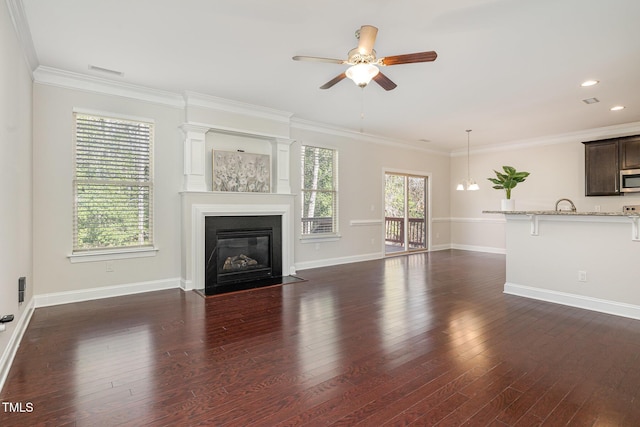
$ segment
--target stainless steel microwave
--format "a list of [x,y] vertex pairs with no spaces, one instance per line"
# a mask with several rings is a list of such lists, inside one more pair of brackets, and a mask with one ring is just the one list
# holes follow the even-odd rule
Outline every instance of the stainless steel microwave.
[[620,178],[621,192],[640,192],[640,169],[631,169],[627,170],[620,170]]

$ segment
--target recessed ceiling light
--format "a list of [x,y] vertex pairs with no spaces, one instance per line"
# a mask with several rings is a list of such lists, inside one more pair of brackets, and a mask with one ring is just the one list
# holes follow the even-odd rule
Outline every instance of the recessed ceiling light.
[[594,104],[599,102],[600,101],[596,98],[589,98],[582,100],[582,101],[587,104]]
[[613,111],[619,111],[624,109],[626,107],[619,105],[617,106],[611,107],[610,110]]
[[593,86],[599,83],[599,81],[597,80],[587,80],[582,83],[581,84],[582,87],[586,87]]

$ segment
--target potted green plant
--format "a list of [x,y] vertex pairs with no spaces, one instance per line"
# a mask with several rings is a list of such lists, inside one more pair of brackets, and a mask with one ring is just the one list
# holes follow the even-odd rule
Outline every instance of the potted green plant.
[[528,172],[519,172],[511,166],[502,166],[504,173],[494,170],[496,177],[494,178],[486,178],[494,184],[493,189],[505,190],[506,198],[502,200],[502,210],[514,211],[515,205],[514,201],[511,197],[511,191],[520,183],[525,181],[525,179],[531,174]]

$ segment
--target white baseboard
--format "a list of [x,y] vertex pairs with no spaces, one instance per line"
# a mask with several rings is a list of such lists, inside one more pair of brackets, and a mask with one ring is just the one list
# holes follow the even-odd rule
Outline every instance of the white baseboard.
[[432,245],[429,251],[432,252],[446,250],[452,249],[452,248],[451,244],[443,244],[439,245]]
[[194,290],[193,285],[193,281],[191,280],[187,280],[183,278],[180,278],[180,288],[185,291],[189,291]]
[[[326,259],[304,262],[298,262],[295,266],[296,270],[303,270],[307,269],[325,267],[356,262],[366,261],[384,258],[384,253],[380,252],[366,254],[346,257]],[[456,245],[444,244],[442,245],[433,245],[430,249],[431,252],[453,249],[465,250],[501,254],[507,253],[504,249],[487,247],[460,245]]]
[[482,246],[466,245],[452,244],[450,249],[466,250],[470,251],[490,253],[499,254],[506,254],[506,248],[486,247]]
[[86,289],[45,294],[35,296],[35,307],[42,307],[106,298],[147,292],[175,288],[182,288],[180,278],[174,278],[155,281],[143,282],[112,286]]
[[595,311],[640,320],[640,306],[613,301],[572,294],[527,286],[506,282],[504,286],[504,293],[529,298]]
[[8,376],[8,374],[14,359],[18,348],[29,323],[33,313],[35,305],[35,298],[31,298],[21,316],[17,321],[16,326],[2,355],[0,358],[0,391],[1,391]]
[[373,260],[384,258],[384,254],[381,252],[376,252],[374,253],[364,254],[360,255],[337,258],[324,259],[320,260],[303,262],[299,262],[295,264],[296,271],[314,268],[325,267],[336,265]]

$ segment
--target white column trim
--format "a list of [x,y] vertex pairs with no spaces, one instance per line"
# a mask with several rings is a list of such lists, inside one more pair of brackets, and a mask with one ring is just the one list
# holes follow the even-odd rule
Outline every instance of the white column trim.
[[276,193],[281,194],[291,194],[290,175],[290,147],[294,140],[281,138],[276,138],[273,144],[273,154],[275,162],[276,180]]
[[181,128],[185,135],[184,144],[184,180],[183,187],[184,191],[207,191],[205,176],[205,158],[206,150],[205,148],[206,134],[209,129],[205,127],[184,124]]

